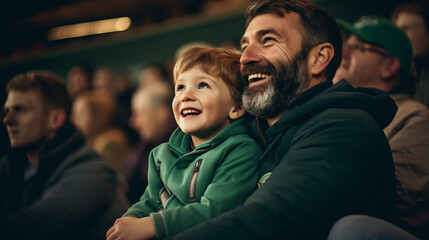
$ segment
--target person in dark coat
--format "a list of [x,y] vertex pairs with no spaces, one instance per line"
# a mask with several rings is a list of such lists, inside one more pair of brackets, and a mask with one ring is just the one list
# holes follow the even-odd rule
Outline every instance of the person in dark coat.
[[101,157],[94,152],[85,141],[83,136],[69,121],[71,101],[61,78],[49,72],[43,71],[32,71],[15,76],[7,85],[8,96],[4,106],[5,115],[3,121],[7,129],[12,150],[9,154],[0,160],[0,230],[2,239],[103,239],[107,230],[113,223],[127,208],[128,203],[118,184],[116,174]]

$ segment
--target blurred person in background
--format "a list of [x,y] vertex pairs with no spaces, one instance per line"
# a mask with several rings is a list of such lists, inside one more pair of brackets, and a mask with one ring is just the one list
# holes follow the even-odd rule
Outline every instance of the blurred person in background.
[[136,144],[126,161],[123,170],[123,175],[128,186],[126,192],[130,203],[138,202],[147,185],[147,174],[149,154],[152,149],[162,143],[168,141],[171,134],[177,126],[172,112],[171,105],[174,95],[174,90],[173,85],[166,82],[157,82],[159,83],[139,88],[134,94],[132,100],[132,114],[130,120],[130,126],[138,132],[140,139],[140,143]]
[[409,73],[412,57],[412,49],[411,44],[406,34],[387,19],[376,17],[365,16],[352,24],[338,18],[338,23],[350,35],[343,47],[342,62],[334,78],[334,83],[345,78],[353,87],[367,87],[376,88],[388,92],[398,107],[397,113],[391,123],[384,128],[384,133],[389,141],[392,152],[397,182],[396,187],[396,204],[395,223],[422,238],[429,239],[429,193],[426,189],[429,185],[429,108],[412,99],[414,80]]
[[115,73],[110,69],[106,67],[100,67],[95,70],[93,77],[92,85],[92,89],[95,91],[104,91],[112,95],[112,96],[116,96],[115,75]]
[[112,121],[114,125],[124,131],[127,136],[128,140],[133,143],[138,142],[138,135],[135,131],[130,128],[128,124],[128,120],[131,115],[131,97],[133,89],[130,85],[126,75],[124,74],[119,74],[111,69],[107,67],[101,67],[96,69],[93,79],[93,91],[99,92],[103,92],[109,95],[114,100],[117,107],[116,113]]
[[100,91],[80,93],[73,102],[72,113],[72,122],[80,129],[91,146],[109,163],[112,168],[118,172],[122,169],[124,160],[129,150],[129,142],[126,134],[121,130],[115,126],[113,121],[117,111],[117,104],[109,93]]
[[83,63],[77,63],[75,64],[69,69],[67,77],[67,87],[71,98],[73,99],[79,94],[86,91],[90,90],[92,87],[93,67],[86,63],[81,62]]
[[139,88],[143,87],[150,86],[158,82],[163,82],[170,81],[169,75],[167,71],[164,66],[160,64],[152,63],[142,68],[138,76],[138,86]]
[[43,71],[32,71],[15,76],[7,85],[8,96],[4,108],[5,115],[3,121],[6,125],[13,151],[8,155],[0,160],[0,225],[1,239],[104,239],[106,231],[113,223],[127,208],[127,201],[117,181],[117,175],[108,165],[86,142],[82,134],[70,122],[71,102],[64,83],[61,78],[49,72]]
[[407,34],[410,40],[413,49],[414,67],[414,71],[417,78],[415,86],[415,99],[420,102],[429,107],[429,1],[420,1],[418,2],[401,4],[396,7],[392,13],[391,17],[393,22]]

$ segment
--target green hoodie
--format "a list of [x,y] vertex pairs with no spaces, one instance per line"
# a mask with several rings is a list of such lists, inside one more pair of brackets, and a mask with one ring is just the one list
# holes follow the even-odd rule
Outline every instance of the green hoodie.
[[382,130],[394,118],[396,106],[391,98],[384,92],[374,89],[355,89],[344,80],[332,86],[332,81],[326,81],[315,86],[298,96],[279,120],[271,127],[255,128],[254,132],[261,132],[261,142],[267,146],[261,160],[260,174],[262,186],[251,195],[243,205],[181,233],[171,239],[294,239],[325,239],[333,223],[343,216],[350,214],[367,214],[387,219],[394,211],[395,193],[395,180],[392,156],[388,142]]
[[201,144],[191,151],[191,136],[182,132],[179,127],[172,135],[169,142],[162,144],[151,152],[150,157],[148,175],[149,184],[139,202],[130,207],[124,216],[145,217],[150,215],[155,227],[157,238],[163,238],[180,232],[203,221],[218,215],[243,203],[248,196],[255,190],[257,179],[257,170],[261,149],[258,145],[248,134],[244,125],[245,117],[233,122],[209,141]]

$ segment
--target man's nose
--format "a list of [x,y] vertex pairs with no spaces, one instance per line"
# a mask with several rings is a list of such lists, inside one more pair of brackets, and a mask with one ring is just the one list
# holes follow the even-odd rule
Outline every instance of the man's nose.
[[10,125],[13,124],[14,120],[14,116],[13,116],[12,112],[8,112],[6,113],[5,114],[3,119],[3,123],[6,125]]
[[347,59],[350,58],[351,54],[351,51],[347,44],[344,44],[343,46],[342,53],[342,57],[343,59]]
[[253,63],[261,61],[261,57],[259,48],[254,44],[249,44],[243,51],[240,60],[241,65],[245,65],[251,63]]

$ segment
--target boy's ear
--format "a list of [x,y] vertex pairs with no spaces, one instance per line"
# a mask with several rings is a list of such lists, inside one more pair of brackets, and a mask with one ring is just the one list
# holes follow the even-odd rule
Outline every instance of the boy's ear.
[[65,123],[66,121],[67,115],[64,109],[60,108],[56,108],[52,110],[51,110],[49,114],[49,126],[51,130],[56,131],[60,129]]
[[232,120],[235,120],[241,118],[245,113],[245,111],[242,105],[241,104],[237,104],[239,105],[233,107],[233,109],[232,107],[229,114],[229,118]]

